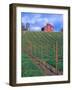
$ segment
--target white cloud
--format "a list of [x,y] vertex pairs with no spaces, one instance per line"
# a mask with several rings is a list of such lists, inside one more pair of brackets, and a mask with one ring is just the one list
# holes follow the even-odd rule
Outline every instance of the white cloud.
[[31,27],[31,31],[41,31],[41,28],[39,27]]
[[36,22],[34,19],[30,18],[27,16],[23,17],[22,18],[22,23],[25,23],[26,25],[27,22],[33,24]]
[[44,18],[44,25],[45,25],[49,22],[48,18]]
[[42,18],[41,17],[42,15],[41,14],[37,14],[33,17],[36,19]]
[[24,16],[23,18],[22,16],[22,23],[27,23],[25,22],[29,20],[29,17],[28,16]]
[[40,18],[36,20],[39,22],[44,21],[42,20],[44,19]]
[[28,22],[32,24],[37,23],[35,22],[39,22],[40,19],[42,19],[40,14],[36,14],[38,15],[33,15],[33,17],[32,18],[28,16],[23,16],[22,19],[22,23],[27,23]]
[[53,24],[57,22],[62,22],[62,16],[60,16],[60,17],[56,15],[57,16],[53,16],[53,18],[48,18],[49,22]]

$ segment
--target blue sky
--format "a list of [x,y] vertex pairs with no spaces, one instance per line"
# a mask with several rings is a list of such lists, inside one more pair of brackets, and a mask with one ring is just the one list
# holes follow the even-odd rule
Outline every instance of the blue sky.
[[63,15],[61,14],[50,14],[46,13],[48,14],[40,13],[32,13],[22,12],[21,15],[21,24],[22,22],[25,26],[27,22],[28,23],[30,24],[30,30],[33,31],[41,31],[41,28],[47,24],[48,23],[52,24],[54,27],[54,31],[55,31],[59,32],[63,27]]

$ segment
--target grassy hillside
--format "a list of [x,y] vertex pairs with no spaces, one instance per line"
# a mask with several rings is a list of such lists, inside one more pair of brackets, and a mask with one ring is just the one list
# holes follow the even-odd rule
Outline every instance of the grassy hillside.
[[39,76],[44,75],[42,70],[39,69],[31,60],[28,56],[27,54],[23,53],[22,54],[22,75],[21,73],[22,77],[33,76],[38,76],[41,75]]
[[[63,33],[61,32],[48,32],[50,33],[46,32],[28,32],[30,31],[24,32],[23,30],[22,35],[22,55],[27,54],[25,55],[29,55],[29,54],[35,57],[40,59],[41,60],[42,60],[51,65],[54,67],[56,67],[56,46],[58,51],[57,53],[58,61],[58,66],[57,67],[59,71],[63,71]],[[30,66],[31,64],[32,63],[28,64],[30,63],[26,64],[23,64],[25,61],[26,63],[26,57],[25,59],[23,55],[22,58],[22,72],[22,76],[25,76],[24,72],[25,74],[26,72],[23,70],[24,67],[26,71],[26,68],[25,67],[29,64]],[[43,75],[43,72],[40,70],[39,72],[38,68],[38,67],[34,69],[37,71],[35,75],[37,76],[38,75]],[[30,58],[29,58],[27,59],[29,63],[30,59],[29,61]],[[31,75],[33,76],[34,76],[32,71]],[[27,73],[28,74],[27,76],[30,76],[30,74]],[[40,71],[41,73],[39,73]]]

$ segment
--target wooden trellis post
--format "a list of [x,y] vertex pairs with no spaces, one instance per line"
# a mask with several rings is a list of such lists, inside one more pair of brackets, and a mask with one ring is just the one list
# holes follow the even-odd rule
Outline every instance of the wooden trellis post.
[[58,75],[58,43],[56,41],[56,72]]

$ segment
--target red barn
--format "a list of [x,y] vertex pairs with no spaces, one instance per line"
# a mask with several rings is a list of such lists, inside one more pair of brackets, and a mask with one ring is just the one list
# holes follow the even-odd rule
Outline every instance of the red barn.
[[54,28],[54,26],[50,24],[46,24],[46,26],[45,26],[43,31],[46,32],[53,32]]

